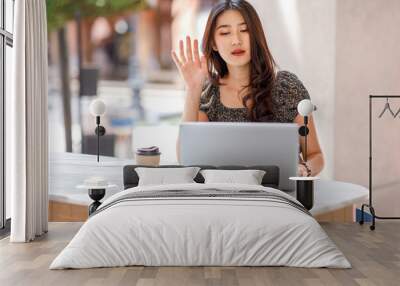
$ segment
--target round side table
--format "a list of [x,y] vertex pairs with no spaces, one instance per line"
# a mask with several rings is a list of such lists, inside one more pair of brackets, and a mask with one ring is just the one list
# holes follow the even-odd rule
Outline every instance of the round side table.
[[314,181],[320,179],[317,177],[291,177],[288,179],[295,181],[296,181],[296,198],[307,210],[311,210],[314,204]]
[[103,186],[85,185],[78,185],[77,188],[80,189],[87,189],[89,197],[94,201],[93,203],[89,205],[88,210],[89,216],[97,210],[97,209],[101,204],[100,200],[104,198],[106,191],[107,188],[117,187],[116,185],[112,184],[108,184]]

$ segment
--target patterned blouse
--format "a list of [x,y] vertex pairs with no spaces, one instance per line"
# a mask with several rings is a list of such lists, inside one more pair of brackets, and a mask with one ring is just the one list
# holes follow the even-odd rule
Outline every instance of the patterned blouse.
[[[300,101],[304,99],[310,99],[309,93],[296,75],[287,71],[279,71],[277,74],[275,85],[272,91],[272,95],[273,113],[271,122],[292,123],[297,115],[297,106]],[[247,107],[234,108],[226,107],[220,100],[219,87],[211,84],[208,84],[202,92],[200,104],[200,110],[204,112],[208,117],[209,121],[230,122],[249,122]]]

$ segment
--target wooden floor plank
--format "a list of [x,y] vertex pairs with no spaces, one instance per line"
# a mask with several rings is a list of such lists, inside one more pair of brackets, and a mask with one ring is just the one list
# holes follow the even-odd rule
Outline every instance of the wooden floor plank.
[[315,286],[322,285],[359,285],[363,286],[378,285],[399,285],[400,261],[400,222],[379,222],[375,231],[371,232],[367,225],[325,223],[321,224],[332,240],[336,243],[352,264],[353,269],[316,269],[281,267],[145,267],[141,266],[76,270],[66,270],[50,271],[48,267],[52,261],[67,244],[79,229],[82,223],[50,223],[49,233],[31,243],[9,243],[8,238],[0,241],[0,285],[4,286],[13,285],[49,285],[53,286],[94,285],[178,286],[182,285],[205,286],[225,285],[234,286],[297,285]]

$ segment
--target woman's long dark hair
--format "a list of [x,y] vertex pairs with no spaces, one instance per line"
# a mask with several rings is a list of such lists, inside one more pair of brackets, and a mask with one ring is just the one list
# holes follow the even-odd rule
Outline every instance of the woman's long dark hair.
[[[249,33],[250,40],[251,54],[250,70],[249,93],[243,97],[243,104],[249,109],[249,119],[252,121],[269,121],[272,114],[272,103],[271,96],[273,85],[275,81],[275,63],[268,47],[260,19],[257,13],[251,4],[244,0],[228,0],[217,4],[213,7],[209,15],[202,42],[203,53],[207,60],[209,76],[213,84],[220,85],[220,79],[229,74],[226,63],[222,58],[218,52],[213,49],[214,43],[214,37],[217,19],[219,15],[228,10],[236,10],[240,12],[246,22]],[[248,105],[249,99],[253,104]]]

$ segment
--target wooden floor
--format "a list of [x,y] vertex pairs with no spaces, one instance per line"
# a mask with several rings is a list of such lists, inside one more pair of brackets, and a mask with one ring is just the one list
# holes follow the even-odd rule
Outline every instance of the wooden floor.
[[135,285],[139,286],[162,285],[172,286],[187,285],[247,285],[255,286],[268,285],[381,285],[387,286],[394,285],[400,285],[400,223],[383,221],[378,221],[377,228],[374,232],[370,231],[367,225],[322,223],[324,229],[352,263],[353,268],[348,270],[332,269],[311,269],[280,267],[132,267],[77,270],[48,270],[49,265],[55,257],[66,245],[80,227],[82,223],[50,223],[49,233],[43,237],[31,243],[25,244],[10,244],[7,238],[0,241],[0,286],[35,285],[71,286],[80,285]]

